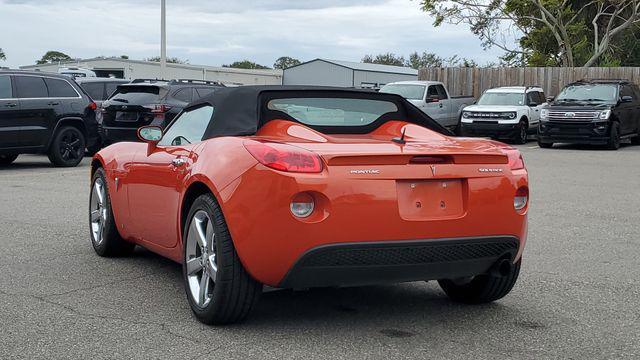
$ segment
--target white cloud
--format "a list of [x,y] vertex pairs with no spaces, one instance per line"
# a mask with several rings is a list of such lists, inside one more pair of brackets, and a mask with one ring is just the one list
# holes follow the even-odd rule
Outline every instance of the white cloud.
[[[478,41],[466,27],[447,25],[434,29],[431,25],[432,20],[419,10],[419,2],[408,0],[347,0],[309,1],[273,0],[206,1],[202,0],[184,1],[168,0],[168,55],[190,60],[194,64],[219,65],[237,60],[248,59],[270,66],[277,57],[285,55],[307,60],[318,57],[359,61],[363,55],[390,52],[406,56],[413,51],[434,52],[442,56],[456,55],[474,59],[480,63],[496,59],[498,51],[483,52]],[[74,57],[86,58],[101,55],[109,56],[126,54],[137,59],[158,55],[159,49],[159,1],[82,1],[76,0],[0,1],[0,44],[7,56],[7,61],[0,65],[13,66],[32,64],[48,50],[60,50]]]

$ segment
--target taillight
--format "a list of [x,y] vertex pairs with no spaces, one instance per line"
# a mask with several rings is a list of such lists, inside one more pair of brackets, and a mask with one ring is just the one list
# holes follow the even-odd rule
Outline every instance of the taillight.
[[306,193],[300,193],[295,195],[290,204],[290,209],[292,213],[295,217],[301,218],[305,218],[311,215],[315,207],[315,203],[314,199],[310,194]]
[[96,110],[97,108],[97,104],[95,102],[91,102],[88,106],[88,109],[91,110]]
[[254,141],[246,141],[244,145],[248,152],[262,164],[273,169],[287,172],[306,173],[317,173],[322,172],[323,166],[320,157],[316,154],[310,151],[290,145],[278,143],[265,143]]
[[144,108],[148,109],[153,113],[164,113],[169,111],[172,107],[164,104],[148,104],[150,105],[145,105]]
[[507,152],[509,163],[509,167],[513,170],[517,170],[524,169],[525,167],[524,161],[522,155],[519,151],[514,149]]
[[528,201],[529,191],[528,187],[524,186],[517,189],[515,194],[514,197],[514,207],[516,211],[520,211],[526,207]]

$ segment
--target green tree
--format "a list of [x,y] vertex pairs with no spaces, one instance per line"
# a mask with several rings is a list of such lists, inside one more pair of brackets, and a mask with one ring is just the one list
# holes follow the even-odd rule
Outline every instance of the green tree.
[[38,64],[56,63],[66,61],[72,60],[72,58],[68,55],[64,53],[57,51],[47,51],[37,63]]
[[402,66],[407,66],[404,56],[397,56],[393,53],[385,53],[383,54],[379,54],[374,57],[371,55],[366,55],[360,60],[364,63],[370,63],[387,65]]
[[[167,63],[182,64],[188,64],[190,60],[185,60],[175,57],[167,57],[166,60]],[[144,61],[156,62],[160,62],[160,56],[155,56],[143,60],[146,60]]]
[[230,64],[221,66],[231,68],[248,69],[270,69],[269,67],[261,65],[251,61],[247,60],[242,60],[244,61],[236,61]]
[[[504,61],[511,64],[545,66],[550,65],[573,66],[592,66],[614,61],[624,54],[620,49],[636,45],[627,37],[637,34],[637,28],[640,21],[640,0],[446,0],[421,0],[422,9],[434,17],[434,25],[439,26],[444,22],[457,25],[466,24],[481,41],[485,48],[496,47],[505,51]],[[518,40],[515,44],[511,41],[514,37]]]
[[0,48],[0,60],[6,60],[6,56],[2,48]]
[[444,59],[436,54],[432,53],[423,52],[422,54],[418,54],[418,52],[415,52],[409,55],[408,65],[413,68],[416,69],[434,67],[442,67],[444,63]]
[[275,62],[273,66],[274,69],[284,69],[301,64],[301,61],[297,59],[286,56],[285,56],[278,58]]
[[120,57],[118,58],[123,59],[129,59],[129,56],[127,55],[120,55]]

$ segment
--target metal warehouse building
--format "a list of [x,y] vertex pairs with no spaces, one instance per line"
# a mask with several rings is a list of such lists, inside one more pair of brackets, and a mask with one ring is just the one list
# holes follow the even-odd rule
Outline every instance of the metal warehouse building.
[[[199,65],[167,63],[165,79],[192,79],[218,81],[228,85],[280,85],[282,81],[282,70],[264,70],[240,69]],[[145,78],[160,78],[160,64],[156,62],[114,58],[94,58],[92,59],[77,60],[55,64],[48,64],[21,66],[20,68],[26,70],[38,70],[46,72],[57,72],[60,67],[77,67],[93,70],[100,77],[107,77],[111,76],[128,79]]]
[[305,63],[285,69],[283,73],[283,85],[316,85],[361,88],[378,88],[387,83],[399,81],[403,81],[418,80],[418,70],[406,67],[332,60],[322,59],[316,59]]

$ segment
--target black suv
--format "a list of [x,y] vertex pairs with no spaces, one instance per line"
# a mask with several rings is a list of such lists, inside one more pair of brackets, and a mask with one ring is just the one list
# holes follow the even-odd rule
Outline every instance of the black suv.
[[549,148],[556,142],[605,145],[610,149],[618,149],[622,139],[629,138],[633,144],[640,144],[640,89],[634,84],[626,80],[582,80],[568,85],[562,89],[558,96],[548,106],[541,110],[541,120],[538,131],[538,145],[543,148]]
[[163,128],[172,121],[179,112],[191,102],[212,93],[223,85],[217,82],[198,80],[173,80],[169,81],[159,80],[137,79],[128,84],[119,85],[114,93],[108,100],[104,101],[98,115],[99,129],[104,146],[121,141],[138,141],[137,134],[137,129],[142,126],[149,125],[156,125]]
[[0,166],[12,163],[19,154],[34,153],[43,153],[48,155],[51,162],[57,166],[70,167],[78,165],[84,155],[85,148],[94,146],[98,140],[97,125],[95,115],[96,103],[68,76],[49,73],[20,71],[21,70],[1,70],[0,75]]

